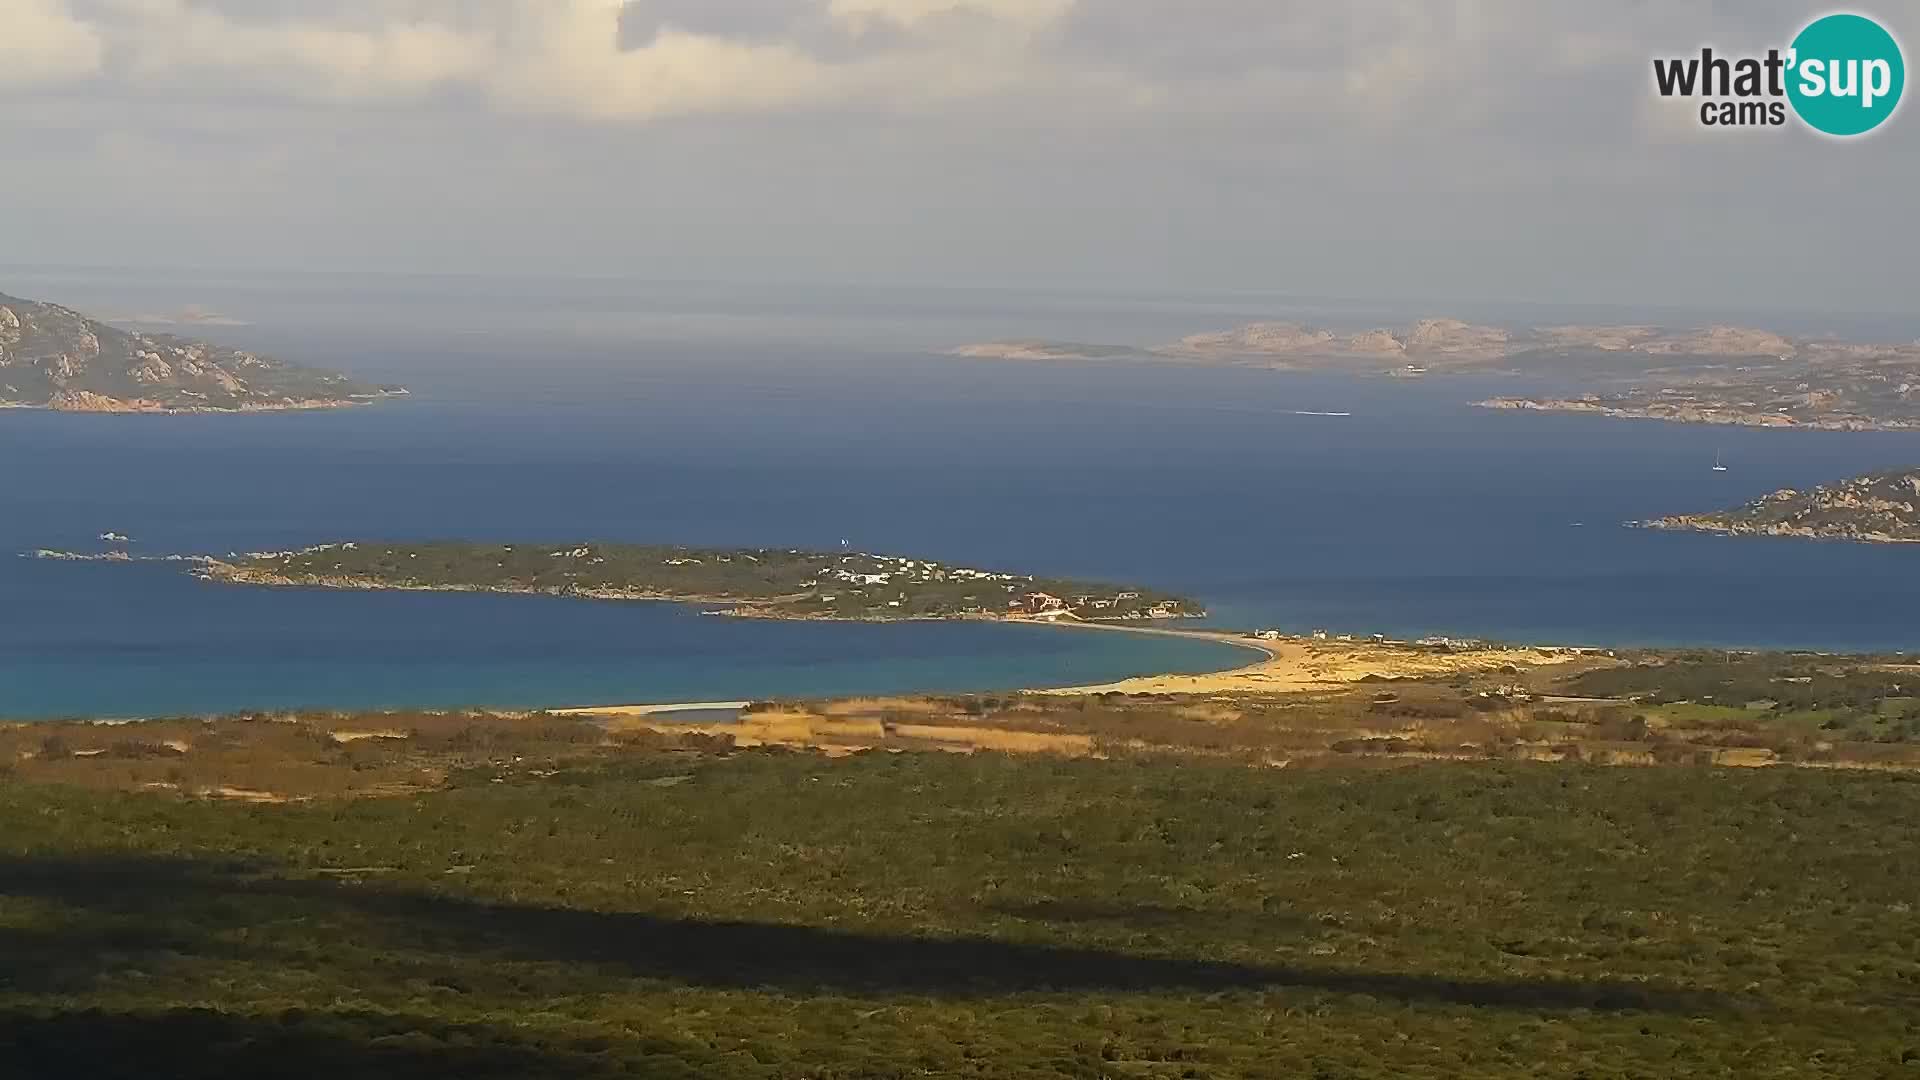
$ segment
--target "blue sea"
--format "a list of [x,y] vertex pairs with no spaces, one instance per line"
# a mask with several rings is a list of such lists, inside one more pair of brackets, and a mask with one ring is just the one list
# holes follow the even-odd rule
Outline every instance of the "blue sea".
[[[413,397],[365,409],[282,415],[158,417],[0,413],[0,552],[98,548],[97,533],[128,533],[138,553],[218,553],[350,539],[455,537],[860,548],[1005,569],[1146,583],[1199,596],[1222,627],[1423,635],[1436,633],[1555,643],[1920,650],[1920,549],[1735,539],[1625,529],[1626,520],[1730,505],[1771,490],[1920,462],[1920,435],[1754,431],[1473,409],[1489,393],[1556,389],[1474,378],[1390,380],[1144,364],[1035,364],[949,359],[935,350],[971,340],[1028,335],[1144,345],[1254,317],[1298,315],[1277,301],[939,294],[862,300],[761,290],[750,303],[710,287],[547,287],[546,293],[448,282],[215,281],[155,285],[46,275],[0,288],[109,312],[206,303],[252,323],[193,332],[412,387]],[[1210,643],[1037,627],[772,623],[709,617],[684,606],[501,596],[254,590],[203,584],[168,564],[67,563],[0,557],[0,716],[151,715],[259,707],[516,706],[717,700],[927,690],[995,690],[1237,666],[1247,654]]]

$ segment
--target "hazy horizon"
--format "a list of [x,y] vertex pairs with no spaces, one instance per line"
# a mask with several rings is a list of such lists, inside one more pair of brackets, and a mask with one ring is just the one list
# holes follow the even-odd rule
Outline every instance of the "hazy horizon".
[[[838,320],[855,340],[858,326],[905,322],[942,327],[921,339],[885,338],[887,345],[953,346],[978,340],[1032,338],[1124,345],[1162,345],[1180,336],[1261,321],[1291,321],[1349,331],[1378,327],[1402,328],[1431,317],[1518,328],[1585,322],[1683,327],[1733,323],[1803,337],[1893,343],[1920,338],[1920,312],[1777,306],[1630,304],[1468,296],[1318,295],[1255,290],[993,285],[933,285],[868,281],[681,279],[618,275],[547,275],[329,270],[168,268],[0,263],[0,294],[61,304],[108,322],[145,322],[151,327],[203,338],[304,324],[321,312],[355,311],[378,325],[407,325],[427,335],[460,331],[469,317],[591,331],[606,328],[563,321],[584,314],[654,316],[713,337],[734,319],[741,331],[768,317],[788,316],[815,324]],[[1055,324],[1076,311],[1092,318],[1084,330]],[[169,321],[188,311],[215,318],[209,322]],[[510,311],[491,310],[507,299],[519,306]]]
[[[275,0],[0,0],[0,129],[10,166],[0,177],[11,264],[242,274],[268,269],[759,284],[792,282],[1538,303],[1766,311],[1901,312],[1920,220],[1901,211],[1920,165],[1911,115],[1845,144],[1796,128],[1711,132],[1652,90],[1650,57],[1782,45],[1817,9],[1787,3],[1634,5],[1368,2],[1349,5],[1202,0],[1172,8],[1139,0],[320,0],[295,6]],[[1901,0],[1874,9],[1896,34],[1920,25],[1920,2]]]

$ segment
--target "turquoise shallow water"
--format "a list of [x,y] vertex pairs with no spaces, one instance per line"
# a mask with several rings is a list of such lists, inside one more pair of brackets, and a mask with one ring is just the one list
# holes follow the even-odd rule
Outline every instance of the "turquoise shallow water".
[[205,584],[161,564],[34,563],[33,585],[13,584],[16,598],[29,589],[66,608],[67,633],[11,642],[0,664],[0,697],[7,715],[37,717],[68,714],[134,716],[254,707],[552,706],[750,699],[755,697],[1011,688],[1096,682],[1150,670],[1210,670],[1247,663],[1252,653],[1209,643],[1065,629],[956,623],[868,624],[774,622],[706,616],[686,605],[487,595],[242,588]]
[[[1920,550],[1651,533],[1619,527],[1624,520],[1717,506],[1882,467],[1920,463],[1920,435],[1730,430],[1472,410],[1468,402],[1511,385],[1295,376],[1167,365],[1060,366],[961,361],[912,351],[358,328],[230,331],[248,343],[414,386],[414,399],[345,412],[227,417],[0,416],[0,551],[89,546],[106,529],[133,535],[141,552],[225,552],[349,539],[620,540],[708,545],[854,546],[974,565],[1150,584],[1199,596],[1225,625],[1606,644],[1693,644],[1887,650],[1920,648]],[[686,607],[492,596],[235,589],[202,584],[165,565],[74,564],[0,558],[0,715],[132,715],[269,706],[596,704],[929,690],[989,690],[1238,666],[1247,654],[1208,642],[979,624],[864,625],[772,623],[705,617]]]

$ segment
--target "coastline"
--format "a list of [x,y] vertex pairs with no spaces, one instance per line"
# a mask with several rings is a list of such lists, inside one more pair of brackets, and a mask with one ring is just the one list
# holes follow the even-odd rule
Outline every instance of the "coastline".
[[1112,683],[1048,688],[1026,688],[1023,693],[1066,694],[1107,692],[1107,688],[1141,680],[1177,678],[1220,678],[1253,673],[1282,659],[1282,641],[1268,640],[1228,631],[1202,630],[1185,630],[1171,627],[1080,621],[1052,620],[1045,624],[1065,628],[1130,633],[1209,642],[1234,647],[1259,654],[1261,659],[1250,664],[1197,675],[1185,675],[1161,673],[1133,677]]
[[51,404],[40,404],[0,400],[0,409],[57,413],[68,415],[233,415],[278,412],[317,411],[353,408],[373,405],[388,396],[404,396],[393,394],[350,400],[318,400],[298,402],[250,404],[232,407],[186,406],[169,406],[158,403],[118,402],[112,407],[75,408]]
[[[1296,636],[1265,640],[1233,632],[1063,621],[1040,623],[1065,628],[1163,636],[1230,646],[1258,654],[1255,662],[1211,672],[1145,674],[1105,683],[1024,688],[1017,693],[1045,697],[1068,697],[1110,694],[1190,697],[1309,693],[1343,689],[1374,677],[1383,679],[1416,678],[1556,666],[1590,656],[1593,650],[1551,645],[1497,646],[1459,651],[1433,651],[1412,644],[1325,640]],[[713,706],[719,703],[639,703],[556,707],[546,712],[643,722],[669,713]],[[1034,620],[998,620],[1004,622],[1034,624]]]
[[1850,543],[1882,546],[1920,544],[1920,537],[1898,537],[1885,534],[1832,532],[1788,527],[1753,526],[1690,520],[1684,517],[1628,522],[1629,527],[1654,531],[1691,533],[1732,538],[1765,538],[1837,543]]
[[[1257,662],[1194,675],[1150,674],[1132,677],[1110,686],[1144,680],[1191,678],[1200,679],[1257,678],[1264,667],[1282,659],[1281,642],[1263,641],[1225,631],[1191,630],[1055,620],[1004,618],[893,619],[879,620],[797,618],[786,621],[903,623],[916,622],[948,622],[991,623],[1010,626],[1049,626],[1088,630],[1099,630],[1200,641],[1236,647],[1259,655]],[[743,710],[756,702],[781,699],[783,695],[769,694],[758,697],[726,700],[675,700],[634,703],[569,704],[475,705],[497,715],[527,717],[540,713],[642,723],[655,726],[687,727],[676,715]],[[1063,687],[1046,689],[1012,689],[951,692],[963,695],[979,693],[1067,695],[1104,692],[1102,687]],[[176,717],[173,712],[88,717],[86,722],[111,726],[149,722]],[[928,690],[827,696],[817,700],[911,699],[942,693]],[[330,709],[324,704],[315,706],[321,711],[372,712],[403,710],[405,706]],[[0,728],[55,718],[0,717]],[[428,706],[418,710],[431,713],[455,710]],[[288,712],[289,708],[263,707],[264,712]],[[448,591],[435,588],[414,591]]]
[[1498,671],[1510,667],[1521,669],[1570,662],[1586,650],[1547,645],[1497,646],[1459,651],[1431,651],[1412,644],[1329,640],[1291,636],[1274,639],[1259,639],[1215,631],[1163,630],[1149,627],[1101,626],[1093,628],[1189,637],[1242,647],[1263,654],[1262,661],[1213,673],[1144,675],[1101,684],[1029,689],[1026,693],[1054,696],[1110,694],[1188,696],[1297,693],[1330,690],[1357,684],[1371,677],[1389,679]]
[[1474,407],[1499,411],[1524,411],[1591,415],[1615,419],[1635,419],[1694,425],[1816,431],[1867,432],[1902,432],[1920,429],[1920,422],[1897,420],[1874,420],[1862,417],[1799,420],[1776,413],[1723,411],[1710,406],[1652,406],[1608,405],[1602,402],[1576,399],[1491,398],[1473,403]]
[[[889,624],[927,622],[960,622],[1125,633],[1227,646],[1253,655],[1245,662],[1198,673],[1158,671],[1092,684],[1030,684],[1018,693],[1054,696],[1115,694],[1189,696],[1299,693],[1337,689],[1369,678],[1404,678],[1534,667],[1566,662],[1585,650],[1547,646],[1489,647],[1447,650],[1406,643],[1321,639],[1298,636],[1259,638],[1248,633],[1150,624],[1149,620],[1097,621],[1063,617],[977,615],[870,617],[822,615],[767,609],[775,600],[742,600],[733,597],[620,590],[543,589],[461,584],[404,584],[376,578],[347,576],[293,576],[241,567],[212,558],[192,574],[208,583],[273,588],[304,588],[346,591],[474,593],[719,606],[702,615],[775,621]],[[578,700],[541,708],[566,714],[643,715],[688,708],[702,703],[659,701],[639,703],[583,703]]]
[[[1225,631],[1192,630],[1063,620],[990,619],[981,621],[1018,625],[1053,626],[1068,629],[1108,631],[1202,641],[1235,647],[1259,654],[1261,659],[1253,663],[1196,675],[1148,674],[1097,686],[1038,688],[1024,688],[1015,692],[1023,694],[1070,695],[1107,692],[1105,688],[1145,680],[1193,678],[1206,679],[1257,678],[1262,669],[1283,659],[1279,642],[1267,641]],[[560,706],[543,710],[562,715],[635,718],[710,708],[732,707],[747,703],[687,702],[655,702],[617,704]],[[927,621],[967,621],[963,620],[922,620]]]
[[543,588],[515,588],[485,585],[399,583],[377,578],[346,575],[296,576],[247,569],[215,559],[209,559],[192,575],[207,583],[251,587],[320,589],[342,591],[393,592],[473,593],[617,601],[726,604],[731,605],[768,602],[718,596],[661,593],[641,590],[610,590]]

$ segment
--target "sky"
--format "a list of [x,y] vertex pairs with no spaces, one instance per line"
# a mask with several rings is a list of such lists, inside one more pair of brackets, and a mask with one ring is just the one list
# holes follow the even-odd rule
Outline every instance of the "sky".
[[[1875,135],[1841,143],[1794,128],[1707,132],[1690,106],[1653,93],[1651,58],[1783,45],[1823,7],[1763,0],[463,0],[0,0],[0,264],[294,270],[1244,292],[1877,312],[1912,310],[1920,118],[1910,103]],[[1920,0],[1880,0],[1866,10],[1908,41],[1920,42]]]

